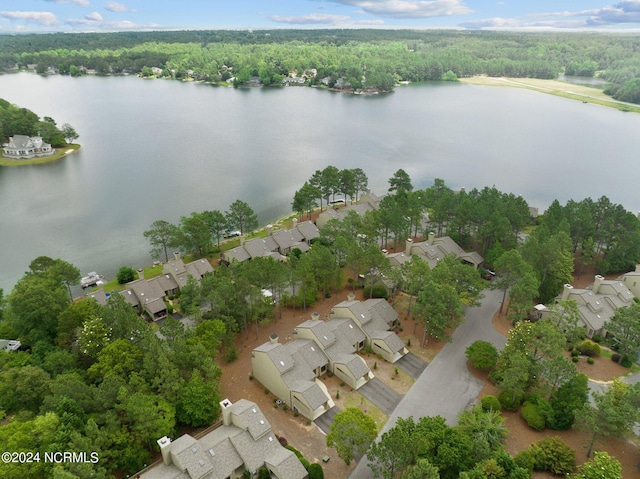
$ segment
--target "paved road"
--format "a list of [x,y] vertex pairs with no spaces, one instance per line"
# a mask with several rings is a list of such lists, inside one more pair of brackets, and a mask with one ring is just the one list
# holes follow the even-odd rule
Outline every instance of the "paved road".
[[[390,416],[380,434],[385,432],[395,425],[397,418],[432,416],[439,415],[445,418],[448,424],[453,425],[457,424],[457,414],[475,401],[484,383],[475,378],[468,372],[465,351],[470,344],[479,339],[491,342],[499,349],[503,348],[507,340],[492,327],[492,317],[499,308],[502,297],[502,291],[484,291],[485,296],[480,307],[470,308],[466,313],[466,320],[454,333],[451,342],[442,349],[424,371]],[[350,479],[369,479],[373,477],[367,463],[366,457],[363,457],[350,475]]]

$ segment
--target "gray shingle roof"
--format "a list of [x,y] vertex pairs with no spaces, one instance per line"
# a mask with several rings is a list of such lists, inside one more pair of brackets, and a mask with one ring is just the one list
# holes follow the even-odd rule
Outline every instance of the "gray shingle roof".
[[305,221],[296,225],[297,231],[301,233],[301,234],[307,242],[312,240],[318,238],[320,235],[319,231],[317,227],[313,222],[309,221]]

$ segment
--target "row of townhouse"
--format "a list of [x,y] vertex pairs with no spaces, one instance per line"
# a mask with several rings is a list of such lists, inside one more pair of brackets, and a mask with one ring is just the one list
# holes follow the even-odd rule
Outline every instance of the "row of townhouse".
[[[631,305],[634,299],[634,295],[625,284],[635,276],[628,274],[617,280],[607,280],[600,275],[596,275],[593,284],[584,289],[576,288],[569,284],[565,284],[561,294],[555,300],[572,300],[576,302],[579,314],[579,326],[584,327],[587,338],[592,338],[596,335],[604,337],[607,335],[606,324],[614,316],[616,309]],[[549,319],[552,311],[549,307],[539,304],[535,308],[537,318],[544,320]]]
[[307,471],[295,454],[281,445],[264,415],[255,403],[242,399],[234,403],[226,399],[221,402],[222,424],[197,440],[187,433],[174,441],[165,436],[157,441],[162,457],[162,462],[135,475],[141,479],[240,479],[246,477],[257,478],[259,469],[265,466],[274,479],[304,479],[308,477]]
[[353,295],[349,295],[349,299],[334,306],[328,321],[322,321],[315,312],[310,319],[295,327],[293,340],[285,344],[279,343],[277,335],[271,335],[270,341],[254,349],[251,356],[253,376],[277,397],[295,411],[313,421],[335,405],[326,387],[319,378],[326,373],[334,374],[355,390],[375,377],[364,360],[356,353],[366,347],[390,362],[395,362],[409,352],[402,341],[392,330],[398,325],[398,313],[383,299],[370,299],[363,302],[354,300]]
[[463,262],[472,266],[477,269],[485,260],[478,252],[466,252],[451,238],[447,236],[435,238],[435,233],[430,232],[426,241],[414,243],[410,237],[406,242],[405,251],[397,253],[392,253],[387,255],[392,266],[401,266],[415,256],[419,257],[426,262],[433,268],[443,258],[450,255],[454,255]]
[[[206,259],[201,259],[185,264],[178,253],[174,253],[174,258],[163,265],[163,270],[160,276],[148,280],[143,277],[142,270],[138,271],[140,278],[126,284],[126,289],[116,293],[123,296],[128,303],[141,312],[146,312],[153,321],[157,321],[166,318],[168,314],[166,299],[176,294],[181,288],[185,286],[189,277],[200,281],[205,274],[214,274],[214,269]],[[105,293],[103,289],[87,294],[99,303],[105,305],[111,293]]]
[[241,244],[237,247],[222,253],[221,260],[228,264],[236,262],[242,262],[253,258],[262,257],[271,257],[279,261],[284,260],[284,256],[288,255],[295,247],[303,252],[308,252],[310,248],[311,242],[319,237],[319,231],[316,225],[310,221],[299,222],[294,218],[292,230],[282,229],[272,231],[271,227],[268,227],[268,235],[264,238],[255,238],[245,241],[244,237],[241,237]]

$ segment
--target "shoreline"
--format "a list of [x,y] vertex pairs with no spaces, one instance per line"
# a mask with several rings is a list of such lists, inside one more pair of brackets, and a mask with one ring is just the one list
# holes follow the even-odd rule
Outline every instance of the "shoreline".
[[459,82],[470,85],[507,87],[514,88],[520,88],[561,97],[615,109],[626,112],[640,113],[640,105],[618,101],[607,95],[599,88],[565,82],[558,80],[550,80],[530,78],[490,77],[484,75],[465,78],[459,78]]
[[80,149],[81,145],[72,143],[66,146],[62,152],[63,148],[56,148],[56,153],[49,156],[30,159],[21,159],[15,160],[0,156],[0,166],[15,167],[28,165],[43,164],[57,161],[68,156],[76,152]]

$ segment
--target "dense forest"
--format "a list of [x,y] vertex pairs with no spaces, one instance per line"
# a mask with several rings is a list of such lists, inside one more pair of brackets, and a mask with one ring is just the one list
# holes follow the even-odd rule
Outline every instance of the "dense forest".
[[[80,75],[87,70],[94,70],[99,74],[115,74],[126,73],[195,79],[215,82],[233,80],[236,86],[257,77],[263,85],[281,84],[282,79],[293,74],[307,77],[307,84],[358,89],[391,90],[400,81],[430,81],[485,74],[491,76],[554,78],[561,74],[591,77],[596,75],[609,82],[605,90],[617,100],[640,103],[640,40],[637,36],[606,33],[524,33],[502,32],[381,30],[359,30],[300,30],[139,32],[24,35],[0,36],[0,69],[7,71],[34,66],[39,73],[56,71],[63,74]],[[152,68],[162,69],[162,73],[153,72]]]

